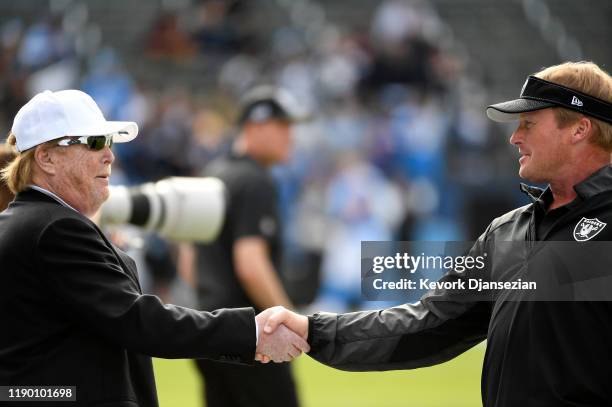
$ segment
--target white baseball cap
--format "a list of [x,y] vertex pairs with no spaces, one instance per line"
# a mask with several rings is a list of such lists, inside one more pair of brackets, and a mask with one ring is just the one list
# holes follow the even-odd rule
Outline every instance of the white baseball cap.
[[16,147],[20,153],[45,142],[68,136],[83,136],[106,135],[114,134],[113,142],[127,142],[132,140],[138,135],[138,127],[135,122],[117,121],[107,121],[94,100],[87,94],[79,90],[65,90],[54,92],[47,90],[36,95],[19,110],[15,117],[11,131],[16,136]]

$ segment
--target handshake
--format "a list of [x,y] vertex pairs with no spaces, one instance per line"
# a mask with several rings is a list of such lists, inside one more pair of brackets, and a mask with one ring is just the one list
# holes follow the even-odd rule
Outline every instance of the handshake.
[[278,363],[291,361],[303,352],[307,352],[311,349],[307,342],[308,332],[308,318],[288,310],[281,306],[277,306],[266,309],[256,316],[256,323],[259,331],[255,360],[263,363],[267,363],[271,361]]

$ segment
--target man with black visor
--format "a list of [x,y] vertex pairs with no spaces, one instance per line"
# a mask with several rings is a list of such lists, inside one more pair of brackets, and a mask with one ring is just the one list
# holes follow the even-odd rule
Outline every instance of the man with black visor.
[[[612,286],[609,282],[612,265],[608,241],[612,240],[612,168],[609,161],[612,148],[612,77],[591,62],[577,62],[549,67],[528,78],[518,99],[489,106],[486,114],[495,121],[520,121],[509,140],[519,151],[519,176],[531,182],[549,184],[545,190],[521,184],[521,188],[533,202],[494,219],[469,252],[474,257],[490,252],[487,274],[492,280],[515,281],[519,278],[537,281],[537,290],[502,289],[476,295],[465,290],[431,290],[419,302],[381,310],[341,314],[319,313],[306,317],[280,308],[267,322],[266,332],[282,323],[306,338],[311,346],[310,356],[325,364],[344,370],[386,370],[419,368],[448,361],[486,339],[487,347],[482,376],[483,405],[489,407],[544,406],[600,406],[612,404]],[[451,282],[468,278],[457,272],[448,272],[441,280]]]

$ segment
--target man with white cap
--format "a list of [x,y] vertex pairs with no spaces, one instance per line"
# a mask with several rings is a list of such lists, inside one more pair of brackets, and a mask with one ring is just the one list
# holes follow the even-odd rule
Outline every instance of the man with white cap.
[[46,91],[35,96],[17,113],[7,143],[16,150],[17,156],[1,173],[16,197],[0,217],[0,387],[0,401],[54,401],[53,405],[90,406],[158,406],[151,356],[170,358],[209,358],[221,361],[248,364],[253,362],[256,351],[275,354],[276,361],[283,361],[307,348],[307,344],[285,328],[283,347],[278,337],[257,333],[265,312],[256,317],[253,309],[248,308],[203,312],[162,303],[157,297],[142,294],[134,261],[114,246],[90,219],[108,197],[109,178],[114,157],[111,147],[114,142],[128,142],[136,137],[139,128],[134,122],[107,122],[91,96],[77,90]]
[[[550,406],[584,407],[611,405],[612,288],[610,284],[612,267],[608,241],[612,240],[612,168],[609,161],[612,148],[612,77],[594,64],[587,61],[549,67],[528,78],[518,99],[489,106],[486,112],[491,119],[499,121],[519,120],[518,126],[509,139],[520,153],[519,176],[530,181],[549,184],[545,190],[521,184],[521,189],[533,202],[494,219],[469,252],[472,257],[491,255],[484,272],[478,275],[494,283],[517,282],[518,277],[535,279],[538,284],[533,291],[514,284],[476,295],[465,289],[436,289],[425,294],[419,302],[381,310],[344,314],[318,313],[305,317],[277,307],[263,329],[271,333],[280,322],[306,338],[311,346],[310,356],[325,364],[345,370],[382,370],[419,368],[447,361],[486,339],[487,346],[482,375],[483,405],[487,407]],[[450,270],[440,281],[449,284],[467,282],[464,274]]]

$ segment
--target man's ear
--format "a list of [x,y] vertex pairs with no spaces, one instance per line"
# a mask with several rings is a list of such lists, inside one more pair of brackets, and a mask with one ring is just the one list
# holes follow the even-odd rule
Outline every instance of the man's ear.
[[571,140],[573,144],[586,140],[592,135],[593,128],[591,118],[583,117],[577,121],[573,126],[573,132]]
[[56,166],[57,158],[53,152],[54,149],[50,146],[42,144],[36,147],[34,154],[35,161],[40,169],[44,172],[51,175],[55,175],[56,171]]

